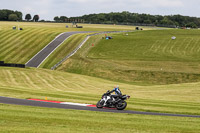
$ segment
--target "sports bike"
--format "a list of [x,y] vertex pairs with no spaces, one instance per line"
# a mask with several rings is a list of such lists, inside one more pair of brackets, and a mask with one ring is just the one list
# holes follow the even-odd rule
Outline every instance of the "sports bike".
[[127,104],[127,102],[125,100],[129,99],[131,97],[128,95],[111,95],[110,91],[108,90],[107,92],[102,95],[101,100],[98,101],[96,105],[97,108],[101,108],[105,107],[112,108],[117,108],[119,110],[124,110],[126,108]]

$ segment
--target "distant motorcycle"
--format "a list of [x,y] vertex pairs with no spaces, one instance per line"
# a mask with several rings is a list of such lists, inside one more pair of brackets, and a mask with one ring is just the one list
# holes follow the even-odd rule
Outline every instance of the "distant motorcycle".
[[129,99],[131,97],[127,95],[111,95],[109,90],[108,92],[107,90],[107,92],[103,94],[101,100],[97,102],[96,107],[99,108],[107,107],[112,108],[117,108],[119,110],[124,110],[126,108],[127,104],[127,102],[125,100]]

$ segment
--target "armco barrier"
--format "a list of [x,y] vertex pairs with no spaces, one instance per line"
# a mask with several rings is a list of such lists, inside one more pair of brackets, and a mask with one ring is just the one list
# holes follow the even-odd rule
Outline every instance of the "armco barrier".
[[8,63],[4,63],[4,61],[0,61],[0,66],[9,67],[14,67],[25,68],[25,65],[24,64],[20,64]]

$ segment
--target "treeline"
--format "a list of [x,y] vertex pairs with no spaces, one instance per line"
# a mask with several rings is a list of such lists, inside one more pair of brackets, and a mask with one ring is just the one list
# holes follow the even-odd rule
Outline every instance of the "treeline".
[[6,9],[2,9],[4,10],[0,10],[0,21],[22,21],[22,16],[23,16],[22,12],[18,11],[14,11]]
[[[0,21],[23,21],[23,17],[22,19],[23,15],[22,12],[18,11],[15,11],[6,9],[2,9],[1,11],[0,9]],[[31,15],[32,14],[26,14],[25,16],[25,20],[28,21],[33,21],[38,22],[39,20],[39,15],[34,15],[33,19]]]
[[53,19],[57,22],[80,22],[96,24],[125,24],[144,25],[153,25],[158,26],[177,27],[188,27],[195,28],[200,27],[200,18],[187,16],[177,15],[166,15],[168,16],[156,15],[144,14],[132,13],[125,11],[123,12],[115,12],[107,13],[93,14],[85,15],[78,17],[71,17],[69,18],[64,16],[58,17],[58,16]]

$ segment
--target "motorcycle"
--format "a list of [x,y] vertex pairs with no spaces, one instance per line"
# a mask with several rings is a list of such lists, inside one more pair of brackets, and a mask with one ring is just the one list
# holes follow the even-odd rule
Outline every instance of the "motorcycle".
[[103,94],[101,100],[98,101],[96,105],[97,108],[101,108],[105,107],[112,108],[117,108],[119,110],[124,110],[126,108],[127,104],[127,102],[125,100],[129,99],[131,97],[128,95],[111,95],[109,90],[108,92],[107,90],[107,92]]

